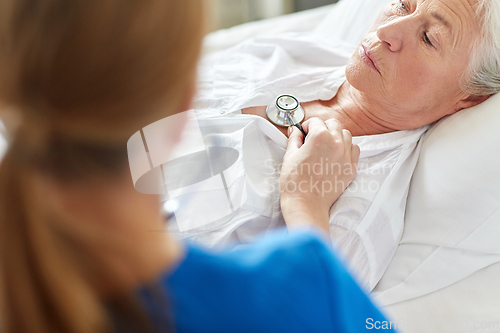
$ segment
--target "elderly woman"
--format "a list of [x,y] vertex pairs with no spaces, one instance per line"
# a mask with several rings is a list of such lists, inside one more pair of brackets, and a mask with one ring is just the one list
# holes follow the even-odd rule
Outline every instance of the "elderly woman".
[[[332,207],[329,217],[331,236],[362,282],[369,290],[375,286],[392,258],[402,234],[407,193],[420,148],[419,140],[430,124],[445,116],[478,104],[500,89],[500,51],[498,14],[500,5],[498,1],[432,0],[400,0],[388,5],[379,16],[372,28],[351,56],[342,43],[321,40],[314,36],[294,34],[250,40],[223,53],[210,56],[201,66],[200,92],[195,105],[200,125],[208,135],[208,141],[239,149],[241,158],[227,174],[233,175],[227,185],[229,192],[245,194],[232,196],[232,203],[237,209],[229,222],[191,227],[180,218],[171,230],[181,229],[180,235],[211,246],[250,242],[260,233],[284,224],[279,207],[279,172],[285,151],[288,129],[266,122],[266,105],[272,104],[277,95],[288,93],[298,97],[305,111],[305,125],[313,118],[335,119],[355,136],[352,141],[362,148],[357,173],[354,181]],[[289,136],[293,146],[301,146],[302,134],[296,130]],[[281,190],[294,190],[294,185],[281,181]],[[199,199],[209,201],[212,193],[199,193]],[[323,172],[330,169],[325,160]],[[318,191],[328,191],[319,185]],[[203,212],[209,216],[210,208]]]

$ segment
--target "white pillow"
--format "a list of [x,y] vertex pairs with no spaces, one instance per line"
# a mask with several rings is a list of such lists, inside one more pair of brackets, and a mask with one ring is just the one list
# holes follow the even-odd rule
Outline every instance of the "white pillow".
[[334,40],[339,39],[354,45],[357,45],[367,33],[372,26],[379,13],[388,4],[398,0],[341,0],[331,9],[329,14],[319,23],[314,32],[328,40]]
[[384,6],[394,0],[342,0],[338,3],[300,12],[259,21],[252,22],[213,32],[207,35],[204,41],[204,53],[206,54],[224,50],[252,37],[287,32],[312,32],[325,38],[325,41],[339,39],[356,46],[366,34],[380,12]]
[[391,264],[376,289],[378,299],[384,304],[391,304],[423,295],[446,287],[468,276],[477,271],[500,261],[500,156],[497,152],[500,139],[500,93],[491,97],[482,104],[443,119],[433,126],[425,136],[419,160],[410,187],[405,220],[405,230],[398,250]]

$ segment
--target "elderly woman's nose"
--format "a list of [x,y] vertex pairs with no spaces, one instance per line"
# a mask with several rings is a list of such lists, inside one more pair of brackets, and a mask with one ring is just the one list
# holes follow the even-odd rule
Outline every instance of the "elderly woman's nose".
[[403,33],[401,24],[393,21],[389,23],[379,26],[376,32],[377,36],[379,40],[388,45],[389,49],[394,52],[400,51],[402,44],[402,35]]

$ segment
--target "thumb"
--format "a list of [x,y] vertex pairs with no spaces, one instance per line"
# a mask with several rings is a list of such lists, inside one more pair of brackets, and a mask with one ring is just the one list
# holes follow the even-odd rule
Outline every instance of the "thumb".
[[301,132],[294,126],[290,126],[288,130],[289,132],[289,137],[287,147],[287,151],[289,151],[298,150],[303,144],[303,136]]

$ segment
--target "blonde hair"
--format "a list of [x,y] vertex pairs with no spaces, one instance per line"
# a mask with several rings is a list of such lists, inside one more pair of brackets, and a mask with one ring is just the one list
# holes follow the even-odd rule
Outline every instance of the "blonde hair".
[[2,332],[101,332],[114,330],[106,307],[96,289],[93,272],[102,268],[94,265],[94,254],[85,247],[86,236],[65,225],[69,225],[45,199],[42,184],[45,176],[61,181],[80,182],[110,175],[127,167],[126,140],[137,130],[178,110],[194,80],[204,29],[203,0],[0,0],[0,102],[4,110],[9,110],[20,122],[15,133],[11,132],[9,149],[0,165],[0,323]]

